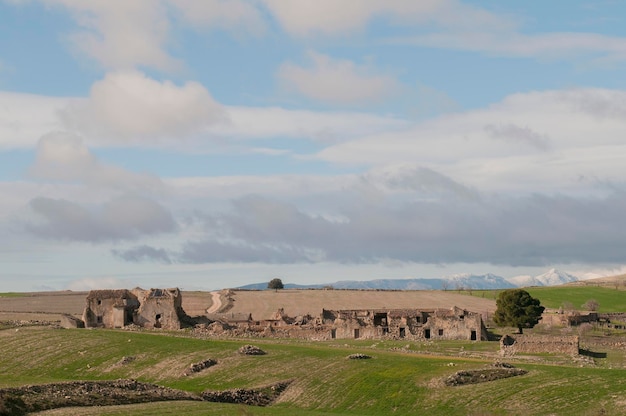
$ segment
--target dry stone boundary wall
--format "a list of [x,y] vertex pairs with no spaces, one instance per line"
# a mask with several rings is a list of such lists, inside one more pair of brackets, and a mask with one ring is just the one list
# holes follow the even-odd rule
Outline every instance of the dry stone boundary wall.
[[513,355],[519,353],[553,353],[571,355],[579,355],[579,336],[563,336],[541,335],[515,334],[513,335],[504,335],[500,342],[500,351],[502,355]]

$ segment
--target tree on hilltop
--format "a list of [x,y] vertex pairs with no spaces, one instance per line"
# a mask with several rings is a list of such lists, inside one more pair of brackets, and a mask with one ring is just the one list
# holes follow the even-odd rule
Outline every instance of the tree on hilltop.
[[284,287],[282,280],[279,278],[275,278],[269,281],[267,288],[268,287],[269,289],[273,289],[276,291],[280,290],[278,289],[283,289]]
[[494,315],[494,322],[500,326],[511,326],[519,328],[519,334],[523,333],[523,328],[532,328],[538,323],[545,308],[540,305],[539,299],[534,298],[526,291],[522,289],[509,289],[500,293],[496,301],[497,308]]

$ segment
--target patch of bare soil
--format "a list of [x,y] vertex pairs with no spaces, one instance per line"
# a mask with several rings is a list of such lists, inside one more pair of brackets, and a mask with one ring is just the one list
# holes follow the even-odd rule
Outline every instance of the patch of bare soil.
[[[87,292],[59,291],[61,292],[40,292],[26,293],[22,296],[14,297],[0,297],[0,312],[17,314],[22,313],[55,314],[61,314],[66,313],[72,315],[80,316],[84,308]],[[30,319],[28,318],[18,318],[21,319]]]
[[474,384],[498,380],[500,379],[523,375],[528,371],[517,368],[509,364],[503,363],[496,363],[486,368],[471,370],[462,370],[444,379],[443,384],[450,387],[470,384]]

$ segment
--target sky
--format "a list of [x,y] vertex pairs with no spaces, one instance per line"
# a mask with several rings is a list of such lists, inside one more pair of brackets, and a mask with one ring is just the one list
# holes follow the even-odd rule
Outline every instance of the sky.
[[507,2],[491,0],[203,0],[0,0],[0,292],[131,287],[175,287],[212,290],[281,278],[285,283],[316,283],[387,278],[432,278],[458,274],[537,275],[553,267],[584,277],[626,273],[626,1],[574,0]]

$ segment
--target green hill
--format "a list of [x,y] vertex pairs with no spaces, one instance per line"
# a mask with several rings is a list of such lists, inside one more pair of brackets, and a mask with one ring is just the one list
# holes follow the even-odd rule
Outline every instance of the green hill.
[[[591,299],[595,299],[599,304],[599,312],[626,312],[626,292],[623,290],[617,290],[614,288],[590,286],[574,286],[562,285],[564,286],[538,287],[523,288],[527,291],[534,297],[539,299],[542,305],[551,308],[557,309],[567,302],[571,303],[575,309],[581,310],[584,303]],[[487,291],[472,291],[470,295],[491,299],[496,299],[501,290],[491,290]]]
[[[479,384],[447,388],[441,384],[442,378],[461,370],[481,368],[494,361],[499,344],[484,342],[415,342],[356,340],[336,342],[307,342],[291,340],[204,340],[185,337],[181,332],[169,335],[141,332],[102,330],[65,330],[35,327],[0,330],[0,339],[4,351],[0,357],[0,387],[4,387],[72,380],[97,380],[134,379],[193,392],[256,387],[284,380],[294,380],[277,403],[268,408],[198,402],[178,402],[94,408],[56,410],[53,414],[166,414],[319,415],[324,414],[347,415],[529,415],[542,414],[569,415],[626,414],[626,403],[621,399],[626,383],[623,370],[600,368],[584,368],[565,357],[540,357],[515,365],[529,371],[527,375]],[[189,365],[209,358],[217,360],[219,364],[192,376],[182,375]],[[245,356],[238,353],[238,347],[251,342],[268,352],[262,356]],[[349,360],[346,356],[358,352],[370,355],[370,360]]]

